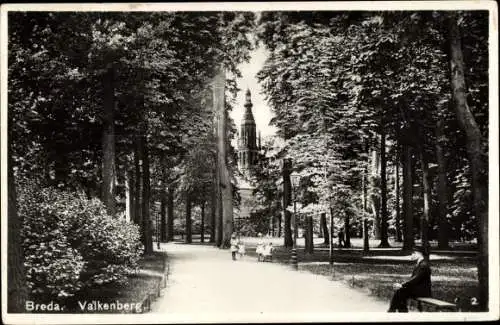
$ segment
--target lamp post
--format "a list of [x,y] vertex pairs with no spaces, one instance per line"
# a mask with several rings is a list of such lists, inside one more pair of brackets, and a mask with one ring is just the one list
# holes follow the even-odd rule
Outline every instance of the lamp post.
[[293,196],[294,212],[292,221],[293,225],[293,243],[291,255],[291,259],[290,261],[293,269],[298,270],[297,251],[297,237],[298,233],[297,224],[296,199],[297,195],[296,190],[300,183],[300,175],[295,171],[289,175],[291,180]]

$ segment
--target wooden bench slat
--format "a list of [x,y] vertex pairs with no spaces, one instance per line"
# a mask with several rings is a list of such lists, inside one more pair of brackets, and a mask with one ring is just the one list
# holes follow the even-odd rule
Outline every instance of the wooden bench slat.
[[418,297],[414,299],[416,300],[425,303],[434,305],[442,307],[456,307],[456,305],[452,303],[447,302],[433,298],[425,297]]

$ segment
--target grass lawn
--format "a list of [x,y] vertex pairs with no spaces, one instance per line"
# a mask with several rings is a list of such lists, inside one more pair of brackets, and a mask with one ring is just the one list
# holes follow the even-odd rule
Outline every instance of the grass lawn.
[[[333,271],[328,263],[329,257],[329,251],[323,244],[315,245],[315,254],[305,254],[303,248],[299,244],[298,251],[299,270],[306,271],[326,276],[337,281],[342,281],[358,290],[361,290],[386,302],[388,307],[393,293],[392,285],[396,282],[404,282],[410,277],[414,264],[409,258],[408,253],[402,252],[399,247],[387,249],[373,249],[366,254],[359,248],[349,249],[334,249],[334,267]],[[459,306],[464,312],[474,310],[470,303],[470,297],[478,297],[478,285],[477,272],[474,255],[469,252],[463,252],[464,246],[455,247],[456,253],[448,251],[444,252],[435,251],[431,254],[432,286],[433,297],[442,300],[453,302],[456,297],[460,297]],[[275,247],[273,262],[288,263],[290,258],[290,251],[282,246],[282,238],[280,242],[272,242]],[[247,254],[256,258],[253,240],[247,240]]]
[[86,302],[91,305],[93,301],[98,301],[102,304],[107,303],[115,303],[118,301],[123,304],[126,303],[133,305],[140,303],[142,298],[149,292],[157,288],[161,279],[160,275],[164,273],[164,269],[166,256],[166,252],[154,252],[152,255],[142,258],[139,263],[139,270],[136,274],[130,275],[126,285],[121,286],[113,285],[105,285],[78,293],[78,296],[72,297],[70,301],[66,301],[64,313],[131,313],[131,310],[125,310],[119,311],[115,310],[111,311],[102,310],[98,311],[89,311],[87,307],[83,312],[80,306]]

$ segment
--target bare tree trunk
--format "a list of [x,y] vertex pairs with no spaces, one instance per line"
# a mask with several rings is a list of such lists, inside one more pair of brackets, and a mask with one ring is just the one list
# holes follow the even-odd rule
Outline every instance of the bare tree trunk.
[[163,155],[161,161],[162,175],[162,179],[160,191],[160,205],[161,203],[160,210],[160,238],[161,242],[166,242],[167,236],[167,227],[166,214],[168,197],[167,182],[166,158],[167,157]]
[[399,173],[399,161],[400,161],[398,145],[396,143],[396,158],[394,164],[394,191],[395,203],[395,207],[396,217],[395,215],[396,241],[398,242],[402,242],[401,222],[400,203],[400,187],[399,182],[400,184]]
[[306,223],[307,239],[306,237],[307,243],[307,247],[306,252],[310,254],[313,254],[314,252],[314,247],[313,228],[313,221],[312,216],[307,216],[306,219]]
[[334,208],[330,207],[330,232],[329,236],[330,240],[329,245],[329,263],[332,267],[333,266],[334,260],[333,250],[334,226],[334,214],[333,209]]
[[380,186],[379,181],[379,177],[378,173],[379,167],[379,159],[377,150],[373,148],[372,153],[371,176],[371,191],[370,200],[373,218],[373,227],[375,239],[380,239],[381,232],[380,229],[380,198],[377,193]]
[[381,241],[378,247],[390,247],[388,240],[388,222],[387,199],[387,182],[386,171],[387,167],[386,152],[386,140],[385,127],[384,123],[382,123],[380,139],[380,165],[381,163],[380,172],[381,184],[380,188],[381,194],[381,205],[380,228],[380,237]]
[[366,216],[367,210],[367,202],[368,198],[367,187],[368,169],[366,165],[363,169],[362,180],[362,190],[363,218],[363,251],[368,253],[369,249],[369,237],[368,224],[368,220]]
[[363,250],[364,252],[368,252],[369,250],[369,241],[368,224],[368,220],[369,219],[365,218],[363,220]]
[[143,177],[142,179],[143,183],[142,208],[142,220],[144,239],[143,243],[144,245],[144,250],[145,254],[150,254],[153,252],[152,231],[151,227],[150,208],[150,182],[149,159],[148,145],[147,143],[145,134],[146,130],[144,130],[144,134],[141,134],[140,138],[141,140],[141,148],[143,152],[143,164],[142,173]]
[[330,244],[329,243],[329,238],[328,227],[326,217],[326,213],[322,212],[320,216],[321,231],[323,236],[324,241],[322,242],[326,245]]
[[424,205],[423,210],[423,216],[421,220],[421,238],[422,246],[426,248],[428,252],[430,252],[429,235],[429,221],[431,220],[430,215],[431,193],[431,188],[429,182],[428,164],[426,159],[424,150],[423,146],[420,146],[419,151],[419,155],[422,171],[423,177],[423,201]]
[[200,242],[203,243],[204,243],[205,238],[205,202],[202,202],[201,207],[201,215],[200,236]]
[[217,184],[215,174],[214,172],[211,195],[210,216],[210,224],[211,230],[209,242],[211,243],[215,243],[216,239],[216,228],[217,198],[217,193],[216,191],[218,187]]
[[447,183],[446,166],[443,146],[446,141],[443,130],[444,126],[444,119],[440,114],[436,127],[436,144],[435,142],[438,176],[438,190],[437,188],[439,204],[438,211],[439,211],[438,222],[439,231],[438,236],[438,247],[441,249],[449,248],[448,241],[449,232],[447,218],[447,205],[448,201],[447,196]]
[[129,171],[127,166],[124,169],[124,176],[125,198],[125,218],[127,222],[131,222],[132,218],[133,204],[133,199],[131,195],[131,188],[130,184],[131,182],[130,180],[132,177],[130,170]]
[[24,264],[24,255],[21,238],[21,231],[23,222],[22,218],[17,211],[17,199],[13,169],[12,148],[12,137],[9,133],[8,140],[8,150],[7,154],[8,158],[8,218],[8,232],[7,236],[8,250],[7,281],[8,313],[22,313],[26,312],[25,308],[25,304],[28,297],[28,290],[26,282],[26,278]]
[[103,187],[102,192],[103,198],[103,202],[109,215],[115,215],[116,211],[116,204],[115,200],[116,192],[115,184],[116,180],[115,151],[114,111],[115,100],[114,99],[114,88],[113,83],[114,73],[112,64],[108,64],[103,80],[104,95],[103,106],[103,136],[102,140],[103,158],[102,178],[103,182]]
[[[134,166],[135,170],[134,177],[134,200],[133,209],[134,213],[133,218],[133,222],[142,227],[142,184],[143,186],[142,177],[142,167],[143,161],[140,136],[136,135],[134,139]],[[141,239],[143,233],[141,230]]]
[[284,159],[282,168],[283,186],[283,205],[284,227],[284,246],[289,248],[293,246],[292,232],[291,227],[291,216],[292,218],[291,212],[286,209],[291,204],[291,185],[290,178],[291,160],[287,159]]
[[175,215],[174,217],[174,193],[175,189],[173,184],[168,185],[167,196],[167,232],[166,241],[173,241],[174,237],[174,227],[173,227]]
[[345,248],[349,248],[351,247],[350,238],[350,217],[348,213],[346,213],[344,219],[344,224],[345,242]]
[[218,157],[218,164],[220,184],[222,217],[222,239],[221,248],[227,248],[230,246],[230,241],[233,230],[233,216],[232,195],[233,197],[229,168],[227,164],[227,136],[227,116],[225,106],[225,74],[221,68],[214,81],[213,92],[213,98],[214,108],[217,113],[217,127]]
[[281,214],[278,219],[278,226],[277,224],[278,232],[277,237],[279,237],[279,239],[282,235],[282,219]]
[[192,228],[191,209],[191,199],[190,194],[188,191],[186,194],[186,202],[185,207],[186,205],[185,226],[186,228],[185,233],[186,231],[185,243],[192,243]]
[[273,236],[274,238],[275,234],[275,224],[274,215],[271,219],[271,236]]
[[461,36],[458,24],[458,16],[457,12],[450,12],[449,23],[451,85],[454,103],[455,113],[460,126],[466,134],[467,150],[471,166],[472,191],[474,200],[474,210],[476,217],[479,221],[478,237],[479,251],[478,267],[479,291],[479,305],[482,311],[487,311],[489,308],[489,283],[488,238],[488,197],[487,164],[483,155],[481,145],[481,132],[467,103],[467,90],[465,82],[465,71],[462,48]]
[[215,235],[215,243],[217,247],[222,247],[223,241],[223,225],[222,220],[223,218],[222,203],[220,187],[220,183],[218,182],[217,190],[216,191],[217,195],[216,206],[216,214]]
[[403,147],[404,154],[403,161],[403,202],[404,220],[405,220],[403,229],[404,233],[403,250],[411,250],[414,245],[413,220],[413,206],[412,202],[413,194],[412,166],[412,156],[411,149],[408,144],[404,144]]

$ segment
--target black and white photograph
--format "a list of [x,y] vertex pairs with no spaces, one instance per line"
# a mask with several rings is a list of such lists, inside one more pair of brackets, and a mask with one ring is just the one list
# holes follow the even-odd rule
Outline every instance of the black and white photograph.
[[252,323],[423,321],[492,321],[500,318],[499,292],[498,117],[498,13],[495,1],[327,2],[166,3],[150,4],[7,4],[1,6],[1,171],[2,321],[7,324]]

